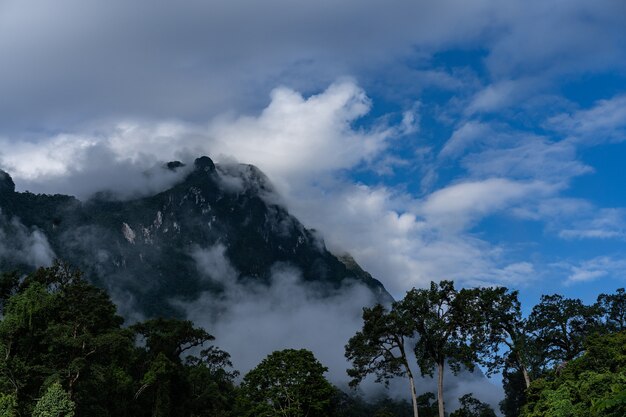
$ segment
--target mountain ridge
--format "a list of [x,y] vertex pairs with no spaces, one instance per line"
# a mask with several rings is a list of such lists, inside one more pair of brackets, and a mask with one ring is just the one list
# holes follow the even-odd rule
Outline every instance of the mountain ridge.
[[[40,231],[46,238],[55,256],[81,268],[101,286],[113,293],[132,298],[131,303],[146,316],[178,316],[182,313],[171,300],[192,300],[201,293],[208,291],[218,295],[221,290],[219,280],[202,277],[193,253],[223,246],[223,255],[237,273],[237,281],[269,284],[273,267],[284,263],[300,271],[303,282],[316,283],[331,290],[353,281],[367,285],[381,301],[391,299],[384,286],[351,259],[339,257],[331,253],[314,230],[308,229],[282,206],[269,180],[259,169],[251,165],[217,165],[206,155],[195,160],[191,167],[177,161],[165,164],[163,170],[184,170],[184,178],[169,188],[153,195],[120,200],[108,193],[99,193],[83,202],[71,196],[57,194],[53,195],[16,192],[11,176],[0,169],[0,211],[5,220],[18,218],[27,229]],[[25,267],[6,260],[0,259],[0,268]]]

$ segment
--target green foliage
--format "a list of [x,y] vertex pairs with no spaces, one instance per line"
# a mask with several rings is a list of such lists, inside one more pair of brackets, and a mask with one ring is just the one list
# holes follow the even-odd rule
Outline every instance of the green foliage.
[[333,387],[324,377],[327,368],[320,364],[310,351],[304,349],[298,350],[288,349],[272,353],[255,368],[245,375],[242,383],[239,401],[240,415],[244,416],[269,417],[281,416],[286,417],[323,417],[329,414],[335,391]]
[[33,413],[33,417],[73,417],[75,413],[75,403],[70,398],[69,394],[63,390],[62,386],[58,382],[52,384],[46,391],[36,404]]
[[363,328],[351,338],[345,348],[345,356],[352,364],[352,368],[347,371],[348,375],[352,378],[350,385],[355,388],[368,374],[375,374],[377,383],[383,381],[387,383],[393,376],[405,376],[410,370],[405,350],[405,339],[412,336],[412,331],[409,327],[407,322],[398,312],[395,308],[388,313],[383,306],[379,304],[371,308],[363,308]]
[[452,281],[442,281],[438,284],[432,281],[429,289],[413,289],[406,294],[404,299],[399,302],[399,308],[412,321],[410,325],[418,337],[414,350],[422,374],[432,376],[436,367],[448,363],[453,371],[459,371],[462,366],[473,370],[476,359],[476,353],[469,344],[467,323],[468,313],[471,309],[469,305],[469,299],[459,297]]
[[150,355],[155,356],[162,354],[171,360],[177,362],[181,360],[180,355],[188,350],[202,345],[213,340],[215,338],[203,329],[195,328],[192,322],[169,319],[159,318],[136,324],[131,327],[134,332],[144,338]]
[[[234,403],[233,373],[224,369],[231,366],[228,354],[212,346],[205,347],[198,357],[188,357],[184,364],[180,355],[213,339],[205,330],[194,328],[190,322],[174,320],[153,320],[124,329],[114,306],[105,292],[87,283],[78,272],[58,262],[53,267],[41,269],[21,279],[10,279],[1,295],[4,308],[0,328],[0,409],[5,415],[31,415],[35,410],[43,414],[56,399],[63,406],[56,382],[67,388],[66,394],[78,416],[162,416],[169,415],[192,416],[229,416]],[[137,334],[143,338],[146,346],[137,346],[134,341]],[[42,387],[49,387],[49,393],[41,397]]]
[[528,392],[528,401],[523,409],[522,416],[527,417],[589,417],[601,415],[605,417],[621,417],[626,415],[626,331],[602,336],[592,336],[586,343],[587,348],[584,355],[568,363],[561,368],[534,382]]
[[[200,417],[322,417],[407,417],[415,414],[411,403],[383,398],[369,402],[334,388],[324,377],[326,369],[310,351],[289,349],[272,353],[244,377],[238,389],[229,354],[210,344],[215,338],[189,321],[157,318],[125,328],[106,292],[87,283],[79,272],[59,263],[26,276],[15,274],[0,275],[0,417],[28,416],[153,417],[163,416]],[[423,374],[433,375],[449,364],[454,372],[479,362],[494,371],[502,368],[506,399],[500,404],[505,417],[621,417],[626,415],[626,331],[614,332],[623,326],[624,291],[598,297],[598,303],[592,307],[557,295],[543,297],[527,320],[522,319],[516,293],[503,288],[455,289],[452,282],[444,281],[425,289],[409,291],[404,299],[393,304],[389,310],[380,305],[363,310],[363,328],[347,342],[346,355],[353,365],[349,372],[354,387],[372,373],[379,382],[388,382],[389,378],[412,375],[405,349],[413,349]],[[444,379],[440,378],[437,398],[430,392],[413,399],[421,417],[443,415],[442,392]],[[467,394],[450,417],[494,417],[493,409]],[[526,391],[524,369],[535,379]]]
[[0,417],[17,417],[17,399],[15,394],[8,394],[0,393]]
[[534,307],[528,319],[528,327],[542,353],[544,360],[543,366],[547,368],[572,360],[581,354],[584,349],[584,341],[587,336],[600,329],[600,322],[601,310],[596,306],[586,306],[578,299],[569,299],[556,294],[542,296],[540,303]]

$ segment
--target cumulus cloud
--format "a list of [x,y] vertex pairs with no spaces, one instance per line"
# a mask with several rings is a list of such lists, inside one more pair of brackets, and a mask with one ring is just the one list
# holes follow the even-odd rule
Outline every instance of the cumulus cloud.
[[[407,122],[395,127],[383,124],[367,129],[355,129],[351,124],[369,112],[371,104],[364,91],[350,80],[333,84],[322,93],[305,98],[299,92],[281,87],[273,91],[270,104],[257,116],[219,117],[206,126],[176,122],[141,123],[128,121],[102,127],[97,126],[76,133],[55,135],[37,142],[19,142],[11,147],[10,139],[0,139],[0,144],[11,152],[0,152],[0,160],[6,170],[10,171],[21,189],[28,187],[35,191],[66,191],[70,184],[80,196],[109,188],[130,194],[143,186],[148,191],[174,182],[182,174],[160,170],[149,171],[159,160],[190,159],[200,154],[207,154],[221,161],[232,162],[233,156],[245,163],[254,163],[270,176],[281,191],[287,192],[290,185],[309,180],[314,177],[349,168],[375,157],[385,148],[389,139],[405,131]],[[128,180],[132,178],[138,178],[139,185]]]
[[252,117],[241,117],[234,120],[220,119],[209,128],[210,136],[216,138],[215,148],[220,153],[237,156],[241,161],[252,161],[275,180],[283,191],[287,192],[288,185],[308,181],[313,177],[352,167],[376,156],[385,148],[386,142],[394,133],[392,128],[382,126],[367,130],[355,130],[351,124],[369,112],[371,105],[364,91],[354,83],[349,81],[334,84],[322,93],[305,99],[300,93],[284,88],[273,90],[271,103],[260,115]]

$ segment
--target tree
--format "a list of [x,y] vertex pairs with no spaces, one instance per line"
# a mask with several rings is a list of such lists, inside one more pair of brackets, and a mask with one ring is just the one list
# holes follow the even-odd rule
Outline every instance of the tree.
[[618,288],[615,294],[601,294],[598,296],[597,303],[603,314],[605,319],[605,324],[609,331],[619,332],[620,331],[626,330],[626,293],[624,288]]
[[[191,390],[188,370],[183,364],[182,354],[194,348],[200,347],[213,340],[213,336],[203,329],[194,327],[192,322],[179,320],[158,318],[130,326],[135,334],[143,339],[146,349],[142,354],[141,365],[144,370],[140,386],[135,394],[135,399],[141,399],[148,400],[153,417],[157,417],[173,415],[184,415],[192,405],[189,398]],[[222,352],[212,347],[204,351],[206,355]],[[201,363],[190,358],[188,362],[192,367]]]
[[39,400],[36,405],[33,412],[33,417],[73,417],[75,413],[75,403],[70,399],[70,395],[66,392],[58,382],[55,382],[47,389],[45,394]]
[[505,417],[519,417],[522,408],[526,402],[526,391],[528,388],[526,387],[524,377],[520,371],[514,367],[505,367],[502,373],[502,382],[505,396],[499,405],[501,411]]
[[494,410],[486,403],[482,402],[474,397],[471,393],[470,393],[463,396],[459,399],[460,403],[460,408],[451,413],[449,417],[496,417]]
[[246,374],[241,385],[239,402],[242,416],[269,417],[322,417],[328,415],[335,392],[334,388],[324,377],[327,368],[320,364],[310,351],[303,349],[298,350],[288,349],[274,352],[267,357],[255,368]]
[[236,394],[235,386],[233,382],[239,372],[227,370],[232,367],[229,354],[212,346],[201,351],[199,357],[191,356],[187,357],[185,366],[189,389],[189,408],[193,416],[220,417],[230,416],[234,406]]
[[559,366],[577,357],[584,351],[584,339],[595,331],[599,330],[600,320],[600,309],[596,306],[586,306],[578,299],[570,299],[557,294],[541,296],[541,302],[534,307],[528,319],[528,328],[541,352],[544,359],[543,367]]
[[452,281],[442,281],[438,284],[432,281],[429,289],[411,289],[402,300],[397,304],[403,316],[410,317],[411,322],[410,326],[417,335],[414,351],[421,373],[432,377],[436,368],[438,377],[437,394],[439,417],[445,417],[445,411],[443,394],[444,370],[446,362],[454,373],[458,372],[462,366],[472,370],[477,359],[476,352],[471,345],[469,335],[468,312],[475,308],[471,303],[472,299],[468,297],[459,297]]
[[383,381],[387,384],[390,378],[397,376],[407,376],[410,387],[414,417],[418,417],[418,410],[417,397],[414,377],[410,367],[406,352],[406,340],[412,336],[413,332],[406,316],[402,316],[397,308],[397,302],[388,313],[383,306],[379,304],[371,308],[363,308],[363,329],[351,338],[346,346],[346,358],[352,362],[353,367],[346,372],[353,378],[349,385],[356,387],[368,374],[375,374],[377,383]]
[[120,383],[122,379],[131,377],[127,374],[128,359],[133,349],[130,333],[120,328],[123,320],[115,314],[115,308],[105,292],[88,284],[80,273],[59,262],[50,268],[43,268],[15,283],[9,297],[4,304],[4,315],[0,324],[0,383],[0,392],[14,396],[19,414],[30,415],[43,387],[51,380],[58,381],[68,388],[68,394],[80,414],[94,415],[104,410],[120,416],[125,415],[110,398],[128,398],[130,391],[122,392],[131,386]]
[[535,361],[535,356],[527,330],[527,322],[522,317],[520,304],[517,291],[510,291],[504,287],[496,287],[492,288],[483,288],[467,291],[479,301],[477,307],[467,311],[467,314],[472,316],[474,347],[480,351],[478,358],[480,364],[486,367],[488,375],[504,368],[519,370],[523,377],[526,388],[530,386],[531,379],[529,369]]

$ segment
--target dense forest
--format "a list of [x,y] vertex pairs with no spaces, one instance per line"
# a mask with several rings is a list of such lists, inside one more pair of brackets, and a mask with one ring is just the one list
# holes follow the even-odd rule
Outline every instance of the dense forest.
[[[64,264],[58,263],[25,276],[9,271],[0,276],[0,416],[68,417],[73,416],[250,416],[441,417],[488,417],[496,415],[492,408],[467,392],[456,410],[447,410],[442,394],[445,390],[444,367],[456,372],[478,366],[488,374],[501,371],[506,395],[499,408],[506,417],[622,416],[626,414],[626,295],[623,289],[601,295],[593,306],[557,295],[544,296],[527,317],[523,317],[517,292],[502,288],[455,289],[453,282],[431,283],[430,288],[412,290],[390,306],[377,305],[363,310],[363,327],[347,342],[345,355],[352,365],[348,372],[355,387],[370,374],[381,384],[393,378],[405,378],[412,401],[398,401],[386,397],[363,400],[354,391],[344,392],[325,379],[326,368],[310,351],[290,349],[274,352],[241,378],[231,363],[229,354],[214,345],[214,336],[186,320],[157,318],[126,326],[106,292],[88,283],[81,273]],[[423,392],[416,374],[438,378],[437,393]]]

